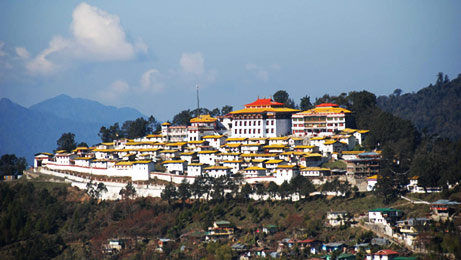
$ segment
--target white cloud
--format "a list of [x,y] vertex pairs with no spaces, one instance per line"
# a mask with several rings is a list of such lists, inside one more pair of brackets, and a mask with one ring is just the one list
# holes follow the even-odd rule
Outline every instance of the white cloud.
[[4,42],[0,41],[0,57],[8,55],[7,54],[4,50],[3,52],[3,48],[5,44]]
[[104,89],[103,91],[99,92],[99,96],[104,100],[110,101],[111,102],[118,101],[125,94],[130,90],[130,86],[129,85],[126,81],[121,80],[117,80],[113,82],[112,82],[110,86]]
[[88,5],[87,3],[82,3],[74,9],[71,30],[78,48],[77,50],[77,55],[94,60],[125,60],[133,58],[135,53],[133,45],[126,41],[124,31],[120,24],[120,20],[118,16],[110,14],[96,7]]
[[180,63],[182,71],[186,73],[191,73],[199,76],[203,74],[204,72],[204,60],[203,55],[199,52],[195,52],[197,53],[183,53],[180,59]]
[[269,77],[269,75],[268,71],[264,69],[265,68],[259,66],[255,64],[253,64],[249,63],[251,64],[246,64],[245,67],[247,71],[251,71],[255,73],[256,77],[260,79],[260,80],[267,81]]
[[59,36],[55,36],[50,42],[48,48],[44,50],[33,59],[26,64],[26,67],[29,72],[33,74],[38,74],[47,75],[58,71],[61,67],[56,64],[48,59],[47,56],[60,51],[67,47],[70,43],[65,39]]
[[[49,47],[41,52],[32,60],[27,65],[28,71],[32,74],[48,74],[58,71],[63,65],[63,61],[81,60],[92,61],[101,61],[128,60],[134,58],[137,52],[147,52],[147,46],[140,38],[134,45],[126,40],[125,33],[120,24],[120,18],[116,15],[110,14],[103,10],[85,3],[81,3],[73,11],[71,27],[72,36],[70,39],[66,39],[61,36],[56,36],[49,42]],[[61,60],[60,64],[57,60]]]
[[146,91],[150,91],[156,93],[160,92],[165,88],[165,84],[162,81],[162,75],[158,70],[154,69],[150,69],[143,74],[140,80],[140,83],[142,87],[142,90]]
[[266,67],[257,65],[252,63],[249,63],[245,65],[245,69],[248,71],[253,72],[255,76],[259,79],[264,81],[268,81],[269,77],[269,70],[277,71],[281,69],[281,67],[280,65],[275,63],[271,65],[267,68]]
[[15,50],[18,57],[23,59],[27,59],[31,56],[30,55],[29,53],[25,47],[16,47]]

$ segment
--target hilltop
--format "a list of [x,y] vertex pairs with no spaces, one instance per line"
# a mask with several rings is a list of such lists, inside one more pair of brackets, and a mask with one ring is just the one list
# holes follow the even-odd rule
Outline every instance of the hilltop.
[[401,90],[397,90],[392,94],[388,96],[381,96],[377,98],[378,106],[382,109],[404,119],[410,120],[417,128],[419,131],[428,135],[436,135],[447,138],[459,140],[461,136],[461,74],[456,78],[450,81],[440,73],[437,81],[433,86],[432,84],[422,89],[415,93],[408,93],[401,95]]
[[82,142],[86,142],[91,145],[99,142],[98,132],[101,126],[145,116],[136,110],[131,108],[117,108],[109,106],[105,106],[97,102],[85,99],[77,98],[72,98],[65,95],[61,95],[56,97],[49,99],[27,108],[15,103],[7,98],[0,99],[0,154],[13,153],[21,157],[25,157],[31,165],[35,153],[43,151],[50,152],[56,148],[56,142],[63,132],[71,132],[76,134],[77,141]]

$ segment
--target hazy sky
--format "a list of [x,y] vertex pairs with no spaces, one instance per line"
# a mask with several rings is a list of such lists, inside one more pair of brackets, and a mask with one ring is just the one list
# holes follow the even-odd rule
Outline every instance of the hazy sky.
[[334,95],[355,90],[367,90],[379,95],[388,95],[398,88],[406,92],[416,91],[435,81],[437,72],[445,72],[451,79],[461,73],[461,1],[426,1],[422,0],[406,1],[307,1],[114,1],[0,1],[0,97],[6,97],[26,107],[62,93],[75,97],[89,98],[108,105],[135,107],[143,113],[165,120],[184,109],[196,107],[195,85],[200,84],[201,105],[210,108],[232,105],[236,110],[260,97],[268,97],[277,90],[284,88],[297,103],[302,96],[309,95],[313,99],[326,93]]

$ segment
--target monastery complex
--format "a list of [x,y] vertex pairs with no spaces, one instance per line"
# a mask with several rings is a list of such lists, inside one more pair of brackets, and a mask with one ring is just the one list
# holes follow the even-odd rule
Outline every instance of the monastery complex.
[[[318,105],[314,108],[304,111],[285,107],[283,103],[276,102],[271,99],[258,99],[243,108],[217,118],[206,115],[200,115],[190,120],[190,126],[175,126],[165,121],[161,127],[161,132],[134,139],[121,139],[99,144],[90,148],[80,147],[69,153],[65,151],[58,151],[54,154],[48,153],[39,153],[35,155],[34,168],[92,176],[99,176],[107,178],[120,178],[126,181],[149,181],[157,178],[169,181],[179,182],[184,179],[192,183],[197,176],[206,175],[213,177],[241,175],[245,183],[272,182],[280,184],[297,175],[313,178],[313,183],[321,184],[325,177],[336,175],[354,176],[365,179],[378,173],[381,156],[379,152],[354,151],[354,148],[361,147],[369,131],[354,129],[354,113],[335,104],[327,103]],[[333,162],[337,160],[343,160],[348,166],[340,170],[320,167],[325,162]]]

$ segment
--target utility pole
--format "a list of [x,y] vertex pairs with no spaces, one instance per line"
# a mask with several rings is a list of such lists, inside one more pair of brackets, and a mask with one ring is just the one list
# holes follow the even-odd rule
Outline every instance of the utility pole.
[[196,84],[197,96],[197,109],[196,116],[197,118],[200,114],[200,110],[199,99],[199,86],[200,85]]

